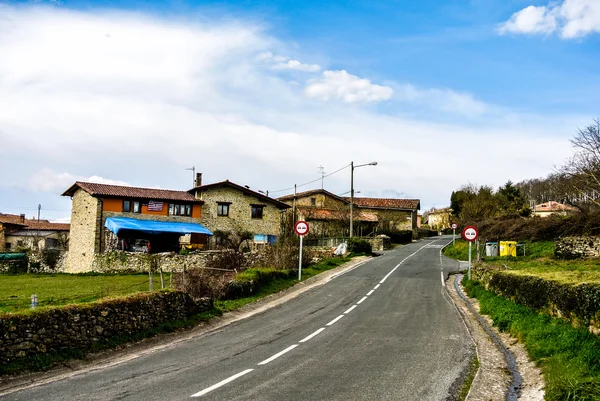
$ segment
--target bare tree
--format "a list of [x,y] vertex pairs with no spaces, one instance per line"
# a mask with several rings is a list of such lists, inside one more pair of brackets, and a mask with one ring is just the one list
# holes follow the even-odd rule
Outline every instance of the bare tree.
[[578,134],[571,140],[575,153],[561,169],[562,175],[568,179],[570,185],[577,194],[577,200],[591,202],[600,206],[600,201],[595,194],[600,194],[600,119],[595,119],[594,123],[582,129],[578,129]]

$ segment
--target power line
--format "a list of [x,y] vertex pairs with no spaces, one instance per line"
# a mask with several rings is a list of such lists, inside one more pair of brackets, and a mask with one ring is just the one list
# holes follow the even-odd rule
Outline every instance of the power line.
[[[302,184],[296,185],[296,188],[305,186],[319,181],[326,177],[328,177],[337,173],[349,167],[351,165],[349,164],[331,173],[323,175],[321,177],[311,181]],[[294,189],[293,185],[292,187],[273,191],[269,191],[270,195],[272,193],[276,193],[293,190]]]

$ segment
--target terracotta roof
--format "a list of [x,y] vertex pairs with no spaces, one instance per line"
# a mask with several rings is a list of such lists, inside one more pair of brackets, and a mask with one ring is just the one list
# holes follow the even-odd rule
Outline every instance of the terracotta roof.
[[[296,210],[308,220],[338,220],[349,219],[348,211],[344,211],[332,209],[326,209],[311,207],[298,207]],[[367,222],[378,222],[378,216],[373,213],[358,211],[353,217],[355,220]]]
[[82,189],[91,195],[96,197],[100,196],[139,199],[161,200],[168,201],[181,201],[202,203],[202,201],[195,199],[193,195],[186,191],[170,190],[149,188],[125,186],[103,184],[78,181],[62,194],[62,196],[73,196],[77,189]]
[[4,214],[0,213],[0,223],[18,225],[25,226],[24,218],[19,215]]
[[297,193],[296,195],[292,194],[283,196],[278,198],[279,201],[293,200],[295,196],[297,200],[297,198],[305,197],[317,194],[321,194],[321,193],[341,201],[349,204],[349,200],[345,198],[336,195],[330,192],[323,189],[316,189]]
[[210,184],[203,185],[192,189],[187,192],[192,193],[197,190],[201,192],[214,188],[226,186],[236,189],[249,195],[254,196],[263,201],[268,202],[275,205],[279,209],[286,209],[291,207],[287,204],[282,202],[277,199],[268,196],[259,192],[252,190],[251,189],[232,182],[228,180],[223,181]]
[[70,231],[70,224],[58,223],[52,223],[47,220],[27,219],[23,219],[20,215],[0,214],[0,223],[18,225],[22,226],[22,229],[29,230],[59,231]]
[[[392,209],[405,209],[416,210],[420,209],[420,199],[405,199],[383,198],[370,198],[354,197],[354,203],[359,207],[369,208]],[[348,201],[350,201],[349,197],[344,198]]]
[[578,210],[578,209],[572,206],[559,203],[555,201],[550,201],[535,206],[535,212],[546,212],[569,211],[574,211]]

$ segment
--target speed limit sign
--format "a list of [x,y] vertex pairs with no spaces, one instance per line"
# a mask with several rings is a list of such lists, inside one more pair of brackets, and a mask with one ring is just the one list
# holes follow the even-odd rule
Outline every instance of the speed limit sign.
[[478,237],[478,233],[477,229],[473,226],[466,226],[462,233],[462,237],[466,240],[470,242],[471,242],[475,241]]

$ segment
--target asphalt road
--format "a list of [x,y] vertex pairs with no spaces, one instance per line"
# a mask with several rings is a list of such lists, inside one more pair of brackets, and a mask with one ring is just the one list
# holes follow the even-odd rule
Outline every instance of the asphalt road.
[[446,400],[458,383],[474,352],[472,343],[464,325],[444,289],[442,276],[457,268],[457,263],[440,256],[440,246],[449,239],[436,237],[417,242],[385,254],[261,314],[237,322],[192,340],[110,367],[5,395],[2,400],[183,400],[188,399],[211,400]]

